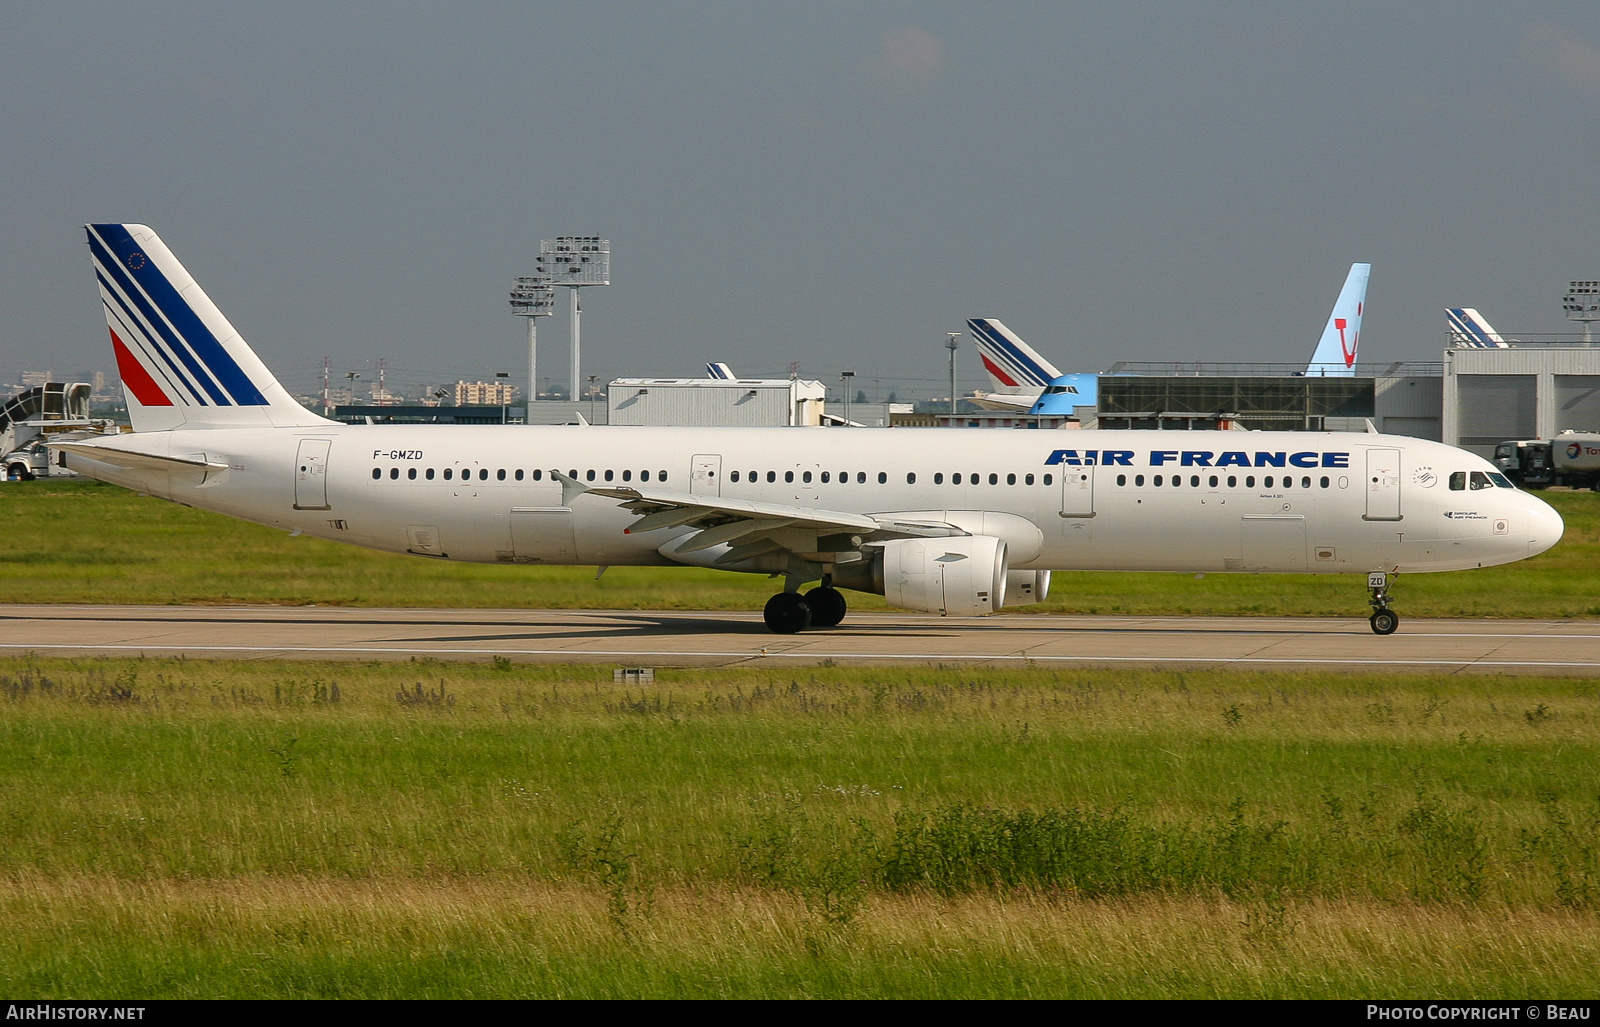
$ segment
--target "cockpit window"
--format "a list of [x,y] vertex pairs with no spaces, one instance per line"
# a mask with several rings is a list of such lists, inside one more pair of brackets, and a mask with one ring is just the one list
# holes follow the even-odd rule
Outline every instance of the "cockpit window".
[[1491,472],[1487,475],[1496,487],[1505,488],[1515,488],[1514,484],[1504,475],[1496,472]]
[[1449,488],[1453,491],[1460,491],[1465,490],[1467,479],[1467,472],[1463,471],[1451,472],[1449,480]]
[[1478,471],[1471,471],[1470,487],[1473,491],[1492,487],[1492,483],[1484,472]]

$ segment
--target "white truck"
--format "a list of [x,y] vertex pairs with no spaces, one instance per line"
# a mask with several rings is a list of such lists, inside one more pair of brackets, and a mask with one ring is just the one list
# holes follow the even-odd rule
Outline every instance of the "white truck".
[[113,434],[121,430],[113,420],[92,418],[89,411],[91,387],[88,383],[50,382],[23,390],[0,406],[0,481],[27,481],[46,476],[76,476],[74,472],[52,463],[46,441],[72,435]]

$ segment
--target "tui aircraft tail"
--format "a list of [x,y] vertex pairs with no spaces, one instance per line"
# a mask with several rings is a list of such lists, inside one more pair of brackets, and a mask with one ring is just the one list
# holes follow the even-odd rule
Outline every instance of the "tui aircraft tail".
[[136,224],[87,224],[88,242],[134,431],[209,428],[312,426],[332,423],[304,408],[290,396],[152,229]]
[[1309,376],[1354,376],[1357,351],[1371,264],[1357,263],[1352,265],[1326,326],[1305,373]]

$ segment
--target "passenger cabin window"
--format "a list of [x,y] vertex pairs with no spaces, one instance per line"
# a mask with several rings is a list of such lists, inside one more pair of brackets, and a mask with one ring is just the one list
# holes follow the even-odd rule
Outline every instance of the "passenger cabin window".
[[881,470],[878,474],[878,484],[885,484],[887,481],[887,476],[886,472],[881,472]]

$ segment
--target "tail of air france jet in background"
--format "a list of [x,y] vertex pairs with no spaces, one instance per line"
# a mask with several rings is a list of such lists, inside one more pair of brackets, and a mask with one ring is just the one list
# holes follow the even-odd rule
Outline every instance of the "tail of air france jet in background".
[[707,362],[706,369],[708,378],[720,380],[734,380],[736,377],[727,362]]
[[976,318],[966,321],[980,351],[980,357],[997,393],[1016,393],[1043,389],[1063,373],[996,318]]
[[1509,348],[1509,343],[1500,336],[1475,308],[1447,308],[1447,322],[1449,335],[1452,345],[1459,348]]
[[164,243],[149,227],[133,224],[91,224],[85,228],[133,429],[138,432],[193,428],[260,428],[332,424],[294,401]]
[[1371,264],[1355,263],[1351,268],[1305,374],[1309,376],[1354,376],[1357,358],[1357,351]]

